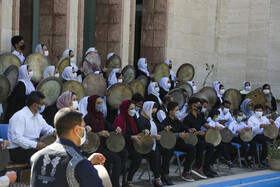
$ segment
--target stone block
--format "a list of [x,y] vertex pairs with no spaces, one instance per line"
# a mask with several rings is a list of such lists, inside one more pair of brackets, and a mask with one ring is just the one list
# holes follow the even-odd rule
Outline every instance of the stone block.
[[53,36],[52,39],[54,48],[53,49],[53,55],[60,56],[61,56],[63,52],[67,47],[67,45],[66,36]]
[[122,41],[121,25],[119,24],[109,24],[108,27],[108,41],[111,42],[118,42]]
[[109,5],[108,10],[108,23],[111,24],[121,23],[122,19],[122,14],[123,8],[122,10],[122,5],[115,4],[113,5]]
[[113,52],[114,52],[121,57],[122,53],[121,55],[121,42],[108,42],[108,53]]
[[68,10],[70,7],[68,5],[70,2],[70,0],[52,0],[54,1],[54,5],[53,8],[54,6],[53,13],[56,14],[61,14],[59,15],[63,14],[67,14]]
[[45,15],[52,14],[54,9],[54,0],[40,0],[40,15]]
[[155,13],[166,13],[167,11],[167,7],[168,1],[162,0],[154,0]]
[[119,5],[123,4],[123,1],[125,0],[109,0],[109,4],[112,4]]
[[67,33],[67,29],[70,29],[68,28],[67,27],[67,19],[66,15],[55,15],[53,16],[53,20],[52,31],[53,35],[60,36],[65,35]]
[[105,24],[108,22],[108,5],[106,4],[97,4],[96,7],[96,23],[100,23]]
[[95,41],[97,42],[99,42],[104,41],[102,42],[108,41],[108,24],[95,24]]
[[153,46],[156,47],[165,47],[166,45],[167,38],[166,31],[154,31],[153,42]]
[[153,36],[154,32],[152,31],[147,31],[143,32],[142,30],[141,39],[141,45],[142,49],[144,47],[152,47],[153,45],[153,40],[154,34]]
[[154,14],[154,30],[161,31],[162,31],[166,30],[167,26],[167,19],[166,15],[167,17],[166,13],[160,13],[158,14]]
[[40,15],[39,22],[39,35],[50,35],[52,33],[53,29],[52,30],[53,24],[53,18],[52,20],[53,16],[51,15]]

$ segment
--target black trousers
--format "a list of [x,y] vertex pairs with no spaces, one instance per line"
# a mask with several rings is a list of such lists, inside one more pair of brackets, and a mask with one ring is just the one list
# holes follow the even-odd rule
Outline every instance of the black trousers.
[[160,152],[160,154],[162,157],[162,159],[160,171],[161,176],[163,176],[169,174],[170,161],[173,155],[174,149],[166,149],[160,146],[157,146]]
[[124,165],[128,158],[128,152],[125,150],[122,151],[118,153],[114,153],[110,151],[105,148],[104,147],[101,151],[101,153],[105,156],[106,160],[105,165],[104,165],[108,172],[109,174],[110,168],[110,164],[112,164],[112,168],[111,179],[112,185],[118,187],[120,186],[119,179]]
[[[211,163],[210,162],[212,157],[214,153],[214,149],[215,149],[213,144],[208,143],[202,140],[198,140],[198,141],[195,147],[196,147],[196,153],[195,168],[200,169],[202,165],[203,158],[203,154],[204,156],[204,166],[205,168],[209,168]],[[204,150],[206,150],[205,154],[204,154]]]
[[140,153],[136,152],[133,146],[131,145],[127,145],[126,143],[125,148],[125,150],[128,152],[129,156],[128,158],[131,160],[131,164],[129,170],[127,178],[127,181],[132,181],[133,177],[140,166],[142,159],[142,155]]
[[[233,143],[237,143],[241,145],[240,151],[241,157],[246,158],[244,159],[248,159],[248,156],[250,156],[254,157],[256,154],[256,142],[253,140],[249,142],[245,142],[239,138],[237,137],[233,137],[232,141]],[[249,151],[248,148],[248,144],[250,144]]]
[[183,169],[184,174],[186,172],[190,172],[191,166],[195,159],[196,150],[194,145],[189,144],[185,144],[183,141],[179,140],[176,143],[175,147],[175,151],[186,152],[187,154],[185,156],[184,171]]
[[252,139],[255,141],[257,142],[255,143],[262,144],[262,149],[260,157],[260,161],[264,161],[266,159],[268,150],[267,146],[268,146],[267,142],[271,142],[271,139],[267,137],[262,134],[258,134]]
[[159,172],[160,174],[160,166],[161,168],[160,159],[160,152],[158,148],[156,146],[156,149],[151,151],[150,153],[143,155],[143,157],[145,157],[149,159],[149,164],[152,171],[154,175],[155,180],[156,179],[160,177]]
[[9,149],[9,152],[11,161],[16,162],[14,163],[25,164],[27,163],[30,164],[30,160],[31,156],[37,152],[37,150],[35,149],[24,149],[20,147],[19,148],[11,149]]

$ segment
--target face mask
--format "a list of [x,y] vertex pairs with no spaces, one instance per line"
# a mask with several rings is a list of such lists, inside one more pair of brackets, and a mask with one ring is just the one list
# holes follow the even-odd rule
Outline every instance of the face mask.
[[61,74],[57,73],[56,72],[55,77],[59,78],[61,76],[59,75]]
[[247,91],[251,91],[251,87],[250,86],[246,86],[245,89]]
[[180,111],[179,110],[175,112],[175,115],[174,113],[175,118],[179,118],[180,115]]
[[141,110],[142,109],[136,106],[135,109],[139,114]]
[[103,106],[104,105],[100,104],[95,107],[96,111],[101,112],[102,112]]
[[200,112],[201,112],[202,108],[202,106],[198,106],[198,108],[197,106],[195,110],[194,108],[195,111]]
[[122,83],[124,81],[122,79],[118,79],[118,83]]
[[76,62],[74,57],[73,56],[70,60],[72,64],[76,64],[74,63]]
[[252,111],[252,107],[250,105],[248,108],[249,111]]
[[172,69],[172,66],[169,66],[169,69]]
[[263,115],[263,112],[257,111],[256,110],[255,115],[258,119],[259,118]]
[[37,114],[38,112],[39,114],[43,112],[45,108],[45,105],[41,106],[41,109],[40,110],[36,109],[37,110]]
[[171,85],[171,83],[168,83],[167,86],[168,89],[170,89]]
[[135,114],[136,112],[136,111],[134,108],[133,110],[129,110],[128,113],[132,118]]
[[215,120],[217,123],[220,119],[220,116],[219,116],[215,118]]
[[145,68],[147,69],[147,64],[145,62],[144,67]]
[[194,92],[196,92],[197,88],[198,87],[194,86],[192,87]]
[[80,138],[80,142],[81,142],[79,146],[81,146],[85,143],[86,139],[86,129],[82,127],[79,126],[79,128],[83,129],[84,130],[84,134],[83,137],[81,137],[78,135],[79,139]]
[[204,113],[208,110],[207,109],[203,107],[201,110],[202,113]]
[[20,50],[24,50],[25,48],[25,44],[23,44],[20,46]]
[[49,51],[45,51],[44,57],[45,55],[46,57],[49,55]]
[[224,89],[223,89],[219,91],[221,96],[222,95],[223,95],[225,91]]
[[34,72],[32,71],[28,73],[30,74],[29,75],[30,79],[34,76]]
[[224,114],[228,113],[230,110],[229,108],[224,108],[223,111]]
[[78,78],[77,77],[77,73],[72,73],[73,80],[74,79]]
[[264,88],[263,93],[267,95],[268,93],[269,95],[270,91],[269,89],[265,89]]
[[161,91],[160,90],[159,87],[156,87],[155,90],[157,92]]
[[78,108],[78,101],[73,101],[73,105],[71,107],[72,109],[77,110]]
[[243,120],[243,116],[237,116],[236,120],[239,122],[241,122]]

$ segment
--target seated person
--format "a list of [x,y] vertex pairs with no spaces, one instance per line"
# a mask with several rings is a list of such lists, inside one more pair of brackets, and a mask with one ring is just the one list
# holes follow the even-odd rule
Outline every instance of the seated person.
[[160,95],[159,92],[160,90],[157,82],[151,82],[148,87],[148,92],[147,97],[144,98],[146,98],[145,101],[151,101],[155,102],[158,106],[161,106],[162,102],[159,96]]
[[244,120],[247,122],[248,119],[253,115],[254,115],[254,112],[252,110],[253,103],[251,99],[245,99],[240,106],[242,112],[244,116]]
[[[227,124],[227,125],[231,123],[233,120],[233,119],[230,112],[231,102],[230,102],[226,100],[224,100],[221,106],[221,108],[219,108],[220,116],[219,123],[223,125]],[[209,123],[210,119],[209,117],[207,121],[208,121]]]
[[171,84],[170,79],[166,77],[164,77],[160,80],[159,84],[160,90],[159,94],[160,92],[160,97],[163,101],[163,97],[168,94],[169,90],[170,92]]
[[14,183],[16,181],[17,177],[17,175],[15,171],[9,171],[5,173],[5,175],[0,177],[0,187],[8,187],[10,183],[11,184]]
[[50,134],[55,132],[55,129],[46,123],[46,122],[43,118],[40,113],[42,113],[45,107],[44,101],[45,97],[42,93],[37,91],[33,91],[27,98],[27,105],[22,109],[13,115],[9,122],[8,135],[8,141],[10,142],[10,146],[8,147],[10,155],[10,159],[14,162],[22,164],[30,162],[30,158],[33,154],[39,150],[43,149],[46,145],[42,142],[38,142],[41,134]]
[[159,109],[157,113],[157,121],[158,123],[162,123],[162,121],[166,118],[167,114],[167,107],[169,102],[172,101],[173,101],[173,97],[169,95],[168,95],[164,96],[164,97],[162,101],[162,104]]
[[136,107],[135,106],[136,114],[136,118],[138,119],[140,116],[144,100],[144,97],[139,93],[135,93],[132,98],[132,99],[135,103]]
[[271,88],[269,84],[264,84],[262,88],[263,89],[263,93],[265,94],[267,98],[267,102],[264,107],[264,115],[268,115],[276,111],[277,111],[277,105],[275,97],[272,95]]

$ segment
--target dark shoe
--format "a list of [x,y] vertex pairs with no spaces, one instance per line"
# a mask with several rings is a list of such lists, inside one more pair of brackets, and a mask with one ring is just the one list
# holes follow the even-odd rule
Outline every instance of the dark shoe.
[[246,159],[245,160],[249,168],[252,168],[251,161],[252,160]]
[[246,161],[242,160],[241,163],[244,168],[249,168],[249,167]]
[[260,161],[260,163],[263,167],[268,168],[269,168],[269,166],[266,161]]
[[175,184],[171,181],[173,180],[167,176],[165,177],[163,177],[161,178],[162,182],[163,182],[170,186]]
[[186,172],[182,174],[182,179],[188,182],[194,182],[195,181],[192,177],[191,173]]
[[161,179],[159,178],[157,179],[156,179],[153,181],[154,187],[162,187],[163,186],[162,183]]
[[205,170],[203,171],[205,175],[209,178],[214,178],[215,176],[213,173],[208,170]]
[[234,166],[234,164],[230,161],[228,161],[227,164],[230,168],[233,168]]
[[210,171],[213,175],[217,175],[217,171],[216,173],[211,167],[208,169],[206,170]]
[[191,171],[192,173],[199,177],[203,179],[207,179],[207,177],[203,172],[201,169],[196,169],[198,168],[193,167]]

